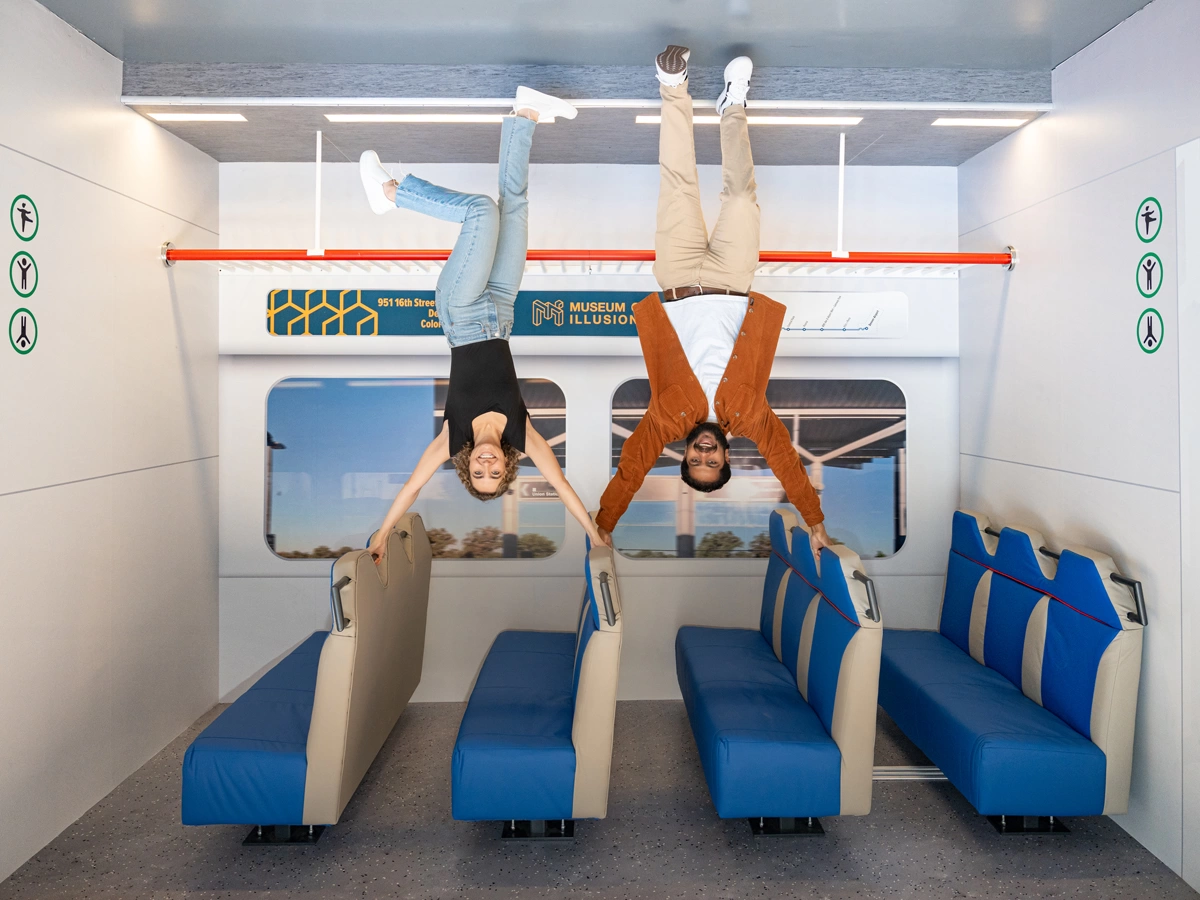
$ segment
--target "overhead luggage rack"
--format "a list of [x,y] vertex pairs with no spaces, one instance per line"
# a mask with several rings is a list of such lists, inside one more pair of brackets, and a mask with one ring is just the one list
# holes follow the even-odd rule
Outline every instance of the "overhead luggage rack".
[[[180,262],[204,262],[229,272],[256,273],[306,273],[437,274],[452,251],[445,249],[327,249],[317,254],[301,249],[181,249],[168,242],[161,247],[161,259],[167,267]],[[997,253],[904,252],[761,251],[757,276],[954,278],[960,269],[972,266],[1002,266],[1012,270],[1017,262],[1016,249],[1009,247]],[[525,271],[530,274],[607,275],[650,274],[655,257],[653,250],[604,250],[548,249],[528,251]]]

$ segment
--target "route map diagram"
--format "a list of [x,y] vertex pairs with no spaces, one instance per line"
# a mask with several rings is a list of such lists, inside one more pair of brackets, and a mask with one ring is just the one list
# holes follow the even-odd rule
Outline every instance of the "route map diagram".
[[787,306],[781,338],[888,338],[905,337],[908,329],[908,298],[904,293],[896,291],[882,292],[799,292],[773,295]]

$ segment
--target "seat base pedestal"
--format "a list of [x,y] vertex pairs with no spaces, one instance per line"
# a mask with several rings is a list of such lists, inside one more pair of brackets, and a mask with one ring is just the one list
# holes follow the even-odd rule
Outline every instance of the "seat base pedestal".
[[1069,833],[1069,830],[1061,820],[1053,816],[1006,816],[995,815],[986,817],[998,833],[1007,835],[1012,834],[1058,834]]
[[320,838],[327,826],[321,825],[312,826],[298,825],[260,825],[253,828],[243,842],[243,846],[276,845],[310,845],[316,843]]
[[560,819],[556,820],[509,820],[504,822],[501,838],[508,840],[523,840],[550,841],[573,840],[575,823],[573,819]]
[[752,817],[748,819],[753,836],[808,836],[823,835],[825,832],[818,818],[814,817]]

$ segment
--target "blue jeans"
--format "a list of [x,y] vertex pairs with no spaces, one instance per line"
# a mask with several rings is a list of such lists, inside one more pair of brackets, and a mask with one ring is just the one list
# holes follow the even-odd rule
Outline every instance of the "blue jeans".
[[437,186],[410,174],[396,187],[395,205],[443,220],[463,223],[460,234],[437,282],[436,309],[444,333],[451,347],[498,338],[507,340],[512,332],[515,299],[523,277],[528,241],[528,171],[534,121],[514,115],[503,120],[499,162],[499,203],[484,195],[461,193]]

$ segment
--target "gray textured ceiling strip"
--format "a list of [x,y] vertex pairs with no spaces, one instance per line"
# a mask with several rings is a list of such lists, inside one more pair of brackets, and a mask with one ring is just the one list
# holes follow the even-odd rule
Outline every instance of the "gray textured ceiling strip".
[[[496,163],[501,128],[494,124],[331,124],[324,113],[347,110],[316,107],[266,107],[245,110],[247,123],[165,123],[163,127],[222,162],[312,162],[314,154],[313,133],[321,129],[331,142],[325,149],[326,162],[354,161],[364,149],[376,149],[384,160],[403,160],[407,163]],[[860,113],[863,121],[857,126],[751,126],[754,159],[758,165],[837,165],[839,132],[847,132],[846,158],[849,165],[894,166],[903,165],[956,166],[1012,132],[1005,128],[930,128],[935,113],[924,111],[879,110]],[[569,164],[656,164],[659,127],[635,124],[636,109],[582,109],[575,120],[539,126],[531,158],[536,163]],[[697,158],[700,164],[720,163],[719,128],[699,124],[695,130]],[[472,112],[465,108],[443,109],[430,108],[421,112]],[[145,114],[161,110],[136,104],[132,107]],[[188,113],[208,111],[203,106],[188,109]],[[393,112],[363,108],[353,112]],[[837,109],[820,114],[838,115]]]
[[[126,63],[123,90],[125,97],[366,97],[487,98],[509,96],[520,83],[567,97],[621,99],[657,98],[653,66],[435,66],[413,65],[297,65]],[[978,69],[762,67],[755,72],[751,98],[758,100],[789,100],[1044,103],[1051,102],[1050,72]],[[718,96],[722,86],[722,67],[692,67],[690,75],[692,94],[698,99]]]

